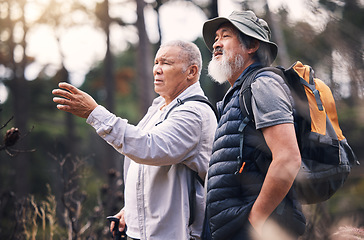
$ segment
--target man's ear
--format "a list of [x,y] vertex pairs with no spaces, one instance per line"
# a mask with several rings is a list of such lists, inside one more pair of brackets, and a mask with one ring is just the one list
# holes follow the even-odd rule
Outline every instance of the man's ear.
[[253,54],[258,50],[260,46],[260,42],[258,40],[254,39],[251,43],[248,50],[248,54]]
[[189,66],[187,70],[188,72],[187,78],[188,80],[192,80],[196,78],[198,74],[198,69],[197,65],[192,65],[190,66]]

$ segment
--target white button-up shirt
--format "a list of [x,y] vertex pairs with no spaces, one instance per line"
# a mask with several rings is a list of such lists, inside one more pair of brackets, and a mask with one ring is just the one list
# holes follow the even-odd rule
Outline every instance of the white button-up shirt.
[[189,194],[188,183],[192,168],[203,180],[205,178],[211,153],[212,145],[217,123],[214,113],[207,104],[195,101],[189,101],[176,108],[169,114],[168,118],[164,120],[165,115],[171,107],[177,103],[177,99],[183,99],[196,95],[205,95],[198,82],[188,88],[168,105],[162,108],[165,102],[162,97],[156,98],[147,113],[137,126],[128,124],[127,120],[117,117],[99,105],[92,113],[86,121],[96,129],[96,132],[117,150],[126,156],[124,165],[125,187],[125,219],[127,227],[127,235],[133,238],[153,240],[175,240],[200,239],[204,217],[205,199],[203,186],[196,179],[195,184],[196,189],[196,201],[195,220],[192,225],[188,226],[190,214],[188,192]]

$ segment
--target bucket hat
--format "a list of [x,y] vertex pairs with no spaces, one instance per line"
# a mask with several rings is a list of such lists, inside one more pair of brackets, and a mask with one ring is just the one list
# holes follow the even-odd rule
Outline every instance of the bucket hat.
[[203,26],[203,37],[206,45],[211,52],[213,51],[213,46],[216,34],[216,32],[221,25],[225,23],[230,23],[238,29],[242,33],[258,40],[269,44],[273,60],[275,59],[277,55],[278,49],[277,45],[273,42],[270,41],[271,36],[271,32],[268,24],[264,20],[257,17],[254,12],[249,10],[247,11],[235,11],[231,13],[228,17],[219,17],[206,21]]

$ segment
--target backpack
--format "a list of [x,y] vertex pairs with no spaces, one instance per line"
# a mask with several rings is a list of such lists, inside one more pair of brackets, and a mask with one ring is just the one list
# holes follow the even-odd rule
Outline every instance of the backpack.
[[[204,180],[199,177],[198,173],[194,171],[191,168],[190,175],[190,176],[187,183],[189,191],[189,211],[190,209],[189,227],[194,222],[195,218],[195,213],[194,215],[195,210],[196,200],[196,190],[194,182],[196,178],[203,187],[204,185]],[[217,112],[215,108],[209,101],[207,98],[201,95],[193,95],[195,96],[187,97],[186,99],[180,100],[182,99],[177,99],[177,103],[171,107],[164,117],[163,121],[156,124],[157,125],[161,123],[166,119],[173,109],[183,104],[188,101],[196,101],[204,103],[208,105],[213,111],[217,119]]]
[[[244,130],[247,124],[254,121],[251,103],[251,84],[255,81],[256,75],[263,71],[271,71],[279,75],[285,80],[291,91],[295,106],[293,111],[296,136],[301,155],[301,166],[293,185],[298,200],[304,204],[312,204],[321,202],[330,198],[344,183],[348,176],[354,163],[360,164],[343,134],[339,126],[335,103],[331,90],[324,82],[314,77],[313,71],[310,66],[304,65],[300,62],[297,62],[287,69],[280,67],[267,67],[254,70],[246,76],[239,93],[239,102],[241,111],[245,117],[239,128],[240,136],[240,155],[238,158],[238,169],[241,167],[244,137]],[[256,162],[260,170],[266,173],[269,165]]]

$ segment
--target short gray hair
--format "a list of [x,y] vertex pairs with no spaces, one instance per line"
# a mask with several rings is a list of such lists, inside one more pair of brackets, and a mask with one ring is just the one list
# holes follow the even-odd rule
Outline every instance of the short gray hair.
[[180,40],[173,40],[175,41],[171,41],[161,44],[160,48],[170,46],[175,46],[179,47],[182,51],[181,52],[182,58],[183,56],[186,61],[186,66],[184,70],[185,72],[190,65],[196,65],[198,68],[198,76],[202,75],[201,74],[202,62],[202,58],[201,53],[197,45],[191,42],[188,42]]

